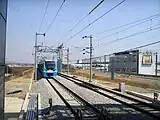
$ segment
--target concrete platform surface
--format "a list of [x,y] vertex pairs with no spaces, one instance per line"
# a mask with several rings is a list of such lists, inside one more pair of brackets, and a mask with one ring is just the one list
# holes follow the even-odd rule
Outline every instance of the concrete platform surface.
[[16,97],[5,97],[5,111],[4,109],[5,113],[5,120],[14,120],[15,119],[16,120],[18,117],[20,113],[22,105],[24,100],[20,99]]

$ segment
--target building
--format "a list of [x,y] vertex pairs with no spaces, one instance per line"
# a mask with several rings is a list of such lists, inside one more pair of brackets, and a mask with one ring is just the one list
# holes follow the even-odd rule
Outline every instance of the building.
[[7,14],[7,0],[0,0],[0,119],[3,120],[4,118],[4,89],[5,81],[4,83],[5,69],[5,55],[6,39],[6,30]]
[[157,57],[156,52],[150,51],[143,49],[145,50],[140,49],[142,50],[123,51],[123,52],[114,53],[112,57],[110,57],[109,67],[109,71],[115,70],[114,71],[117,73],[123,73],[134,74],[151,75],[156,75],[158,72],[158,66],[156,66],[157,61]]
[[[113,70],[112,69],[112,67],[114,67],[114,71],[118,73],[127,73],[138,74],[138,51],[136,50],[134,51],[126,51],[122,52],[114,53],[112,57],[110,57],[109,67],[109,71]],[[114,61],[114,65],[112,64]],[[114,60],[112,63],[113,58]]]

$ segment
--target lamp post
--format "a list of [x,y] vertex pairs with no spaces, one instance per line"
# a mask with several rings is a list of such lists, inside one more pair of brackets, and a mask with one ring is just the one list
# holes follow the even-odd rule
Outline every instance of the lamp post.
[[37,37],[38,35],[42,35],[45,36],[45,33],[41,34],[43,33],[36,33],[35,44],[35,80],[37,80]]
[[82,37],[82,39],[86,38],[90,38],[90,47],[89,45],[90,53],[89,51],[90,57],[90,78],[89,82],[92,82],[92,48],[93,50],[92,45],[92,35],[88,36],[86,36]]

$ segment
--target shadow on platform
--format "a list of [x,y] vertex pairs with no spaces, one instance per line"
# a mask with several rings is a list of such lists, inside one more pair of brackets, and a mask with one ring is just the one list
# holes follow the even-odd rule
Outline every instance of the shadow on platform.
[[[94,106],[100,110],[101,112],[103,107],[104,109],[105,107],[105,113],[107,120],[153,120],[150,116],[143,114],[130,108],[120,104],[95,104]],[[74,116],[69,109],[65,106],[55,105],[57,106],[52,106],[51,110],[50,112],[50,108],[46,108],[42,110],[42,114],[44,119],[46,120],[50,120],[54,119],[59,120],[73,120],[75,119]],[[82,115],[82,118],[89,119],[93,119],[94,117],[94,120],[98,119],[98,116],[89,108],[82,106],[72,106],[74,110],[83,110],[81,111]],[[144,106],[137,104],[133,104],[136,106],[142,107]],[[155,120],[157,119],[153,119]],[[149,112],[149,109],[148,110]],[[104,114],[104,111],[103,112]]]
[[4,120],[18,120],[19,114],[21,113],[4,113]]
[[[153,120],[153,118],[152,118],[147,115],[143,114],[128,107],[120,104],[95,104],[94,106],[100,111],[102,111],[102,108],[105,108],[105,111],[102,112],[105,113],[107,120]],[[45,120],[75,120],[75,118],[73,114],[71,112],[66,106],[62,105],[54,105],[56,106],[52,106],[51,111],[49,107],[42,110],[42,119]],[[83,110],[81,112],[82,118],[87,120],[91,119],[98,120],[99,115],[98,117],[90,108],[83,106],[72,106],[75,111],[79,110]],[[17,120],[19,116],[19,113],[5,113],[5,119],[3,120]],[[134,104],[134,106],[138,106],[142,108],[143,108],[143,105],[138,104]],[[149,109],[147,110],[150,111],[155,112]],[[100,115],[102,115],[101,113]],[[99,120],[101,120],[100,118]],[[155,118],[154,120],[156,120]]]

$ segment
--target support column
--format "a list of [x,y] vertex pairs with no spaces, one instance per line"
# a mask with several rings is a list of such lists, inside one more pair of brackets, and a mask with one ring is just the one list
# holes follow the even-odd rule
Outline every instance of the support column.
[[115,70],[114,65],[114,57],[111,57],[111,80],[114,80],[114,71],[115,73],[114,68]]
[[104,74],[106,71],[106,55],[104,55]]

